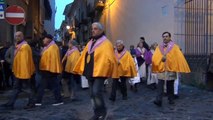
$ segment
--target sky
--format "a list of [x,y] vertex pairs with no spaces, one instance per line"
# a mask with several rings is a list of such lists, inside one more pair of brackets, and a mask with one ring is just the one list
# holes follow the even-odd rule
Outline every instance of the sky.
[[63,14],[64,10],[66,5],[74,1],[72,0],[55,0],[56,4],[57,10],[55,17],[55,29],[59,29],[62,22],[65,18]]

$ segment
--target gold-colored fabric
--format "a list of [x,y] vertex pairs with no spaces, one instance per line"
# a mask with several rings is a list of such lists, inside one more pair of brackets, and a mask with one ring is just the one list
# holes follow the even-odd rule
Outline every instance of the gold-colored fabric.
[[65,67],[65,71],[69,73],[74,73],[73,70],[74,67],[80,57],[80,52],[77,50],[76,49],[73,53],[68,56],[63,56],[68,58],[65,59],[67,59]]
[[32,51],[29,45],[27,44],[23,44],[17,52],[15,56],[14,57],[13,66],[12,71],[13,69],[13,73],[16,78],[23,79],[30,79],[32,75],[35,71],[35,68],[32,56]]
[[[134,61],[131,55],[127,50],[126,52],[123,56],[119,61],[118,68],[118,72],[119,76],[126,77],[132,77],[130,78],[135,77],[137,76],[137,73]],[[120,55],[121,54],[118,54],[118,58]]]
[[71,33],[71,40],[75,40],[76,38],[76,34],[73,30]]
[[162,62],[163,55],[160,50],[159,45],[156,49],[153,55],[152,60],[152,71],[155,72],[160,73],[166,71],[174,72],[178,72],[189,73],[190,71],[190,69],[188,65],[187,61],[186,61],[184,56],[180,50],[179,46],[175,44],[169,53],[167,53],[166,58],[166,62]]
[[40,70],[47,71],[53,73],[61,73],[62,71],[62,66],[60,58],[60,54],[58,46],[55,44],[53,44],[42,53],[40,61]]
[[[116,58],[114,52],[113,47],[110,41],[109,40],[105,40],[100,46],[95,49],[94,54],[94,62],[93,77],[104,77],[119,78],[118,71],[118,66]],[[79,74],[82,75],[84,71],[85,63],[85,59],[86,54],[88,51],[88,44],[87,44],[82,53],[82,54],[74,68],[74,72]]]

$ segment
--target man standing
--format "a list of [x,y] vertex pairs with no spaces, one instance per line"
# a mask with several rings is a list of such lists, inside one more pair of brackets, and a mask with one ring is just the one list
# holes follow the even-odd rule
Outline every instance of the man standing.
[[81,75],[83,74],[88,79],[90,88],[90,93],[91,99],[93,106],[95,115],[90,119],[93,120],[101,120],[105,119],[107,112],[102,94],[103,89],[104,87],[104,83],[105,79],[110,77],[113,78],[118,78],[117,63],[113,48],[113,46],[109,40],[108,40],[104,34],[104,30],[103,25],[98,22],[96,22],[92,24],[92,38],[84,49],[81,56],[74,69],[74,72],[76,72]]
[[39,68],[41,72],[41,80],[38,87],[38,93],[37,100],[35,104],[37,106],[41,106],[42,104],[42,100],[44,92],[44,89],[49,85],[48,87],[51,88],[54,94],[56,101],[51,105],[55,106],[63,104],[62,98],[60,92],[60,79],[59,81],[58,76],[62,71],[62,67],[60,58],[60,54],[58,46],[57,46],[53,40],[53,36],[49,34],[48,34],[44,37],[43,41],[44,47],[41,53],[41,56]]
[[162,99],[164,91],[164,82],[166,82],[167,88],[167,92],[168,96],[169,104],[174,104],[174,80],[175,80],[177,75],[175,74],[178,72],[189,73],[190,71],[190,69],[186,61],[184,56],[181,51],[178,45],[175,44],[171,39],[171,33],[167,32],[162,33],[163,41],[156,49],[153,55],[152,62],[152,68],[153,72],[158,73],[158,77],[159,81],[158,83],[159,87],[159,92],[154,103],[155,105],[160,106],[162,105]]
[[62,81],[63,91],[66,96],[70,96],[71,101],[76,99],[75,96],[76,83],[76,79],[77,77],[75,73],[74,75],[73,69],[80,56],[80,53],[77,47],[75,46],[77,46],[77,42],[74,40],[70,40],[68,45],[69,47],[69,48],[64,56],[62,60],[62,63],[65,63],[64,72],[64,79],[62,79]]
[[[16,47],[15,47],[13,65],[12,70],[14,75],[15,83],[14,82],[14,87],[12,95],[10,99],[7,103],[3,105],[3,107],[11,109],[13,109],[14,104],[18,95],[22,90],[22,87],[27,86],[25,87],[30,87],[30,80],[29,80],[33,74],[35,70],[35,67],[33,61],[32,55],[32,51],[30,47],[24,39],[24,36],[22,32],[20,31],[19,31],[15,33]],[[32,106],[33,103],[32,98],[33,98],[31,90],[30,89],[29,97],[29,101],[28,106]]]

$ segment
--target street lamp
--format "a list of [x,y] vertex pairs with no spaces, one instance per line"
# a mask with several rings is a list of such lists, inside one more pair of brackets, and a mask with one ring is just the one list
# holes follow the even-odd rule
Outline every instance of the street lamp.
[[69,30],[70,28],[69,24],[68,26],[67,24],[66,29]]

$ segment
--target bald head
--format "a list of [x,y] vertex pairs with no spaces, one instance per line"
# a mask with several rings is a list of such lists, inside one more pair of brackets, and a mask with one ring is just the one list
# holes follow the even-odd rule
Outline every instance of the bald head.
[[17,42],[19,42],[23,40],[24,38],[23,32],[19,31],[17,31],[14,36],[15,36],[16,43]]

